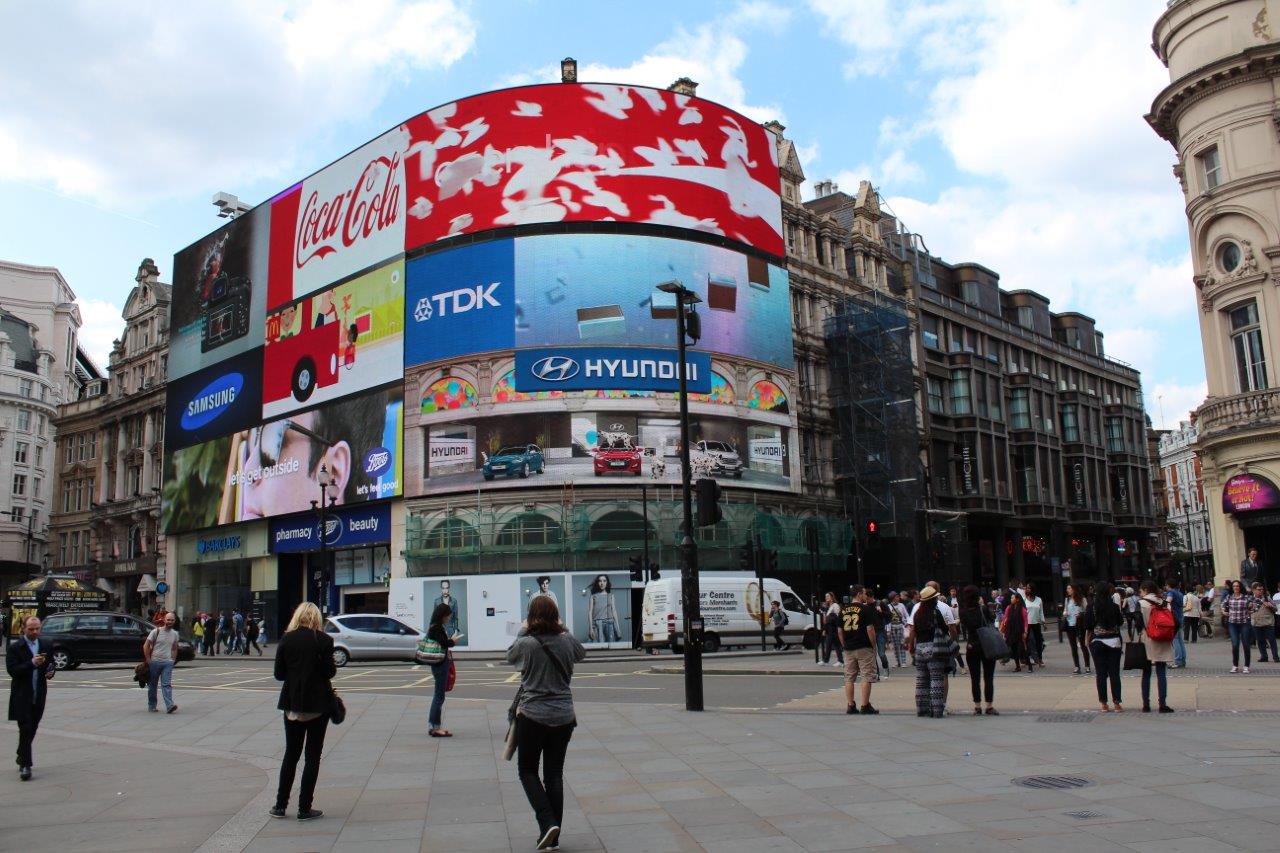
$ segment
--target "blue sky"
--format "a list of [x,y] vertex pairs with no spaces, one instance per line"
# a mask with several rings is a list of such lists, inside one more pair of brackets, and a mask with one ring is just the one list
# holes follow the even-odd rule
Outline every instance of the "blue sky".
[[1080,310],[1098,319],[1110,354],[1141,368],[1152,420],[1172,425],[1204,397],[1204,377],[1182,198],[1171,172],[1175,152],[1141,118],[1168,76],[1150,49],[1151,30],[1164,1],[849,0],[604,3],[438,0],[315,2],[225,0],[219,3],[97,3],[5,4],[0,15],[0,258],[60,268],[84,304],[86,346],[102,361],[122,325],[119,313],[141,258],[154,257],[168,281],[174,252],[218,226],[211,193],[225,190],[256,204],[413,114],[456,97],[507,85],[557,79],[559,58],[578,58],[581,78],[665,86],[681,75],[699,81],[699,93],[760,119],[779,118],[800,148],[809,182],[829,177],[851,192],[863,178],[871,180],[897,215],[945,260],[979,262],[1001,273],[1003,286],[1045,292],[1058,310]]

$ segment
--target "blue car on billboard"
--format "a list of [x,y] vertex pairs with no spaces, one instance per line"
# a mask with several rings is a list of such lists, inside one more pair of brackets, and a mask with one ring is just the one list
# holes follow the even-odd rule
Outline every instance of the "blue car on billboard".
[[485,480],[490,481],[499,476],[527,478],[531,473],[543,473],[545,464],[542,452],[536,445],[531,444],[523,446],[504,447],[494,454],[485,458],[482,471]]

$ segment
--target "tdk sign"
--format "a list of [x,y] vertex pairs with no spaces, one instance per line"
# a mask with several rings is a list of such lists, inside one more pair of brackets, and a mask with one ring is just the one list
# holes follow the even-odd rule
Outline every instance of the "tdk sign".
[[[674,392],[679,390],[677,350],[671,349],[615,347],[611,348],[584,348],[567,347],[516,350],[516,389],[521,392],[561,390],[641,390]],[[711,357],[703,352],[687,352],[686,357],[687,386],[690,393],[710,393]]]
[[235,403],[244,386],[244,378],[239,372],[226,374],[203,388],[189,401],[181,418],[181,425],[184,430],[192,431],[204,426],[217,418]]
[[500,282],[494,282],[489,284],[459,289],[420,298],[415,306],[414,313],[415,320],[420,323],[428,321],[436,316],[443,317],[461,314],[474,310],[481,310],[487,307],[500,308],[502,303],[493,294],[500,287]]

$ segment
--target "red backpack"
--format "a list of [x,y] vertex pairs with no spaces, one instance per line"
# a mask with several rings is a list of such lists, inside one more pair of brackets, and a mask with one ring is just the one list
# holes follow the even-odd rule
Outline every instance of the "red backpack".
[[1146,630],[1147,637],[1154,642],[1171,642],[1176,634],[1176,619],[1167,605],[1152,606]]

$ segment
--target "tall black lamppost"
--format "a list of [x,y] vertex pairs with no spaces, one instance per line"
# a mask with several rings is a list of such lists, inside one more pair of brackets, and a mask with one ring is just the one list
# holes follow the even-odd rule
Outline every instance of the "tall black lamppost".
[[675,296],[675,317],[677,326],[679,398],[681,479],[683,511],[683,525],[681,545],[684,634],[685,640],[683,650],[686,697],[686,710],[701,712],[704,708],[703,690],[702,647],[703,626],[700,611],[700,589],[696,545],[692,536],[693,524],[686,353],[688,328],[687,307],[702,302],[697,294],[687,289],[677,280],[658,285],[658,290]]
[[329,473],[325,465],[321,464],[319,470],[320,500],[309,501],[317,514],[320,552],[320,567],[315,573],[316,594],[323,613],[327,611],[328,598],[327,588],[332,579],[332,575],[327,548],[326,510],[333,507],[337,500],[332,490],[336,485],[336,478]]

